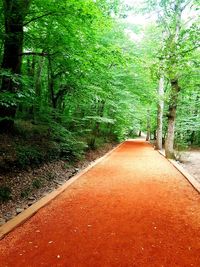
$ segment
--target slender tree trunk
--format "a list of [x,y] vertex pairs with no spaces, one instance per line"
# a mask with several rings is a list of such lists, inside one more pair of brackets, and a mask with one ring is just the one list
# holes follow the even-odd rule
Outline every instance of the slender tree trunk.
[[[96,149],[95,148],[96,139],[99,135],[101,123],[100,122],[96,122],[93,130],[93,135],[91,140],[90,141],[90,146],[92,149]],[[105,101],[101,101],[98,103],[97,110],[97,114],[99,117],[103,117],[104,113]]]
[[34,55],[33,54],[32,61],[29,57],[27,60],[27,64],[26,62],[27,66],[27,72],[28,76],[32,77],[33,80],[35,76],[35,71],[36,59]]
[[[36,58],[34,54],[32,57],[28,58],[26,63],[27,67],[27,74],[31,82],[31,86],[34,87],[35,72],[36,62]],[[27,109],[27,105],[26,107],[26,111],[29,115],[29,117],[34,118],[35,110],[34,104],[30,105]]]
[[151,131],[150,118],[150,109],[148,109],[147,112],[147,130],[146,141],[149,141],[151,136],[151,132],[149,131]]
[[41,57],[39,61],[36,73],[35,82],[35,92],[37,97],[41,97],[41,76],[42,72],[45,59],[44,57]]
[[174,140],[175,126],[176,112],[178,99],[178,95],[181,88],[180,88],[178,83],[178,79],[175,79],[170,81],[171,83],[171,91],[172,89],[170,100],[168,115],[168,127],[166,140],[165,145],[165,153],[167,158],[175,158],[174,151]]
[[36,96],[34,106],[34,118],[35,124],[37,121],[37,115],[40,110],[41,106],[41,76],[43,68],[44,60],[45,60],[44,57],[41,57],[39,60],[36,72],[35,73],[35,80],[34,78],[35,84],[35,94]]
[[[194,108],[193,112],[192,112],[195,117],[197,117],[199,113],[199,109],[198,106],[200,105],[198,105],[200,102],[200,96],[197,94],[195,98],[195,101]],[[191,145],[193,145],[195,143],[196,135],[197,132],[195,131],[191,131],[190,138]]]
[[56,107],[56,103],[54,91],[54,76],[53,74],[52,63],[50,55],[48,58],[48,80],[49,96],[49,101],[51,106],[55,109]]
[[[10,72],[14,75],[21,75],[21,68],[22,60],[21,55],[23,47],[23,39],[24,35],[23,28],[24,19],[27,13],[30,4],[30,0],[3,0],[4,12],[4,16],[5,34],[4,45],[3,58],[1,68]],[[12,106],[1,102],[0,105],[0,129],[4,131],[8,131],[12,130],[14,122],[13,120],[15,116],[17,105],[13,102]],[[10,75],[4,75],[2,78],[0,92],[9,92],[15,94],[19,87],[19,83],[14,82]]]
[[163,101],[164,93],[164,77],[161,77],[159,82],[158,93],[159,101],[158,99],[157,116],[157,129],[156,140],[156,144],[155,148],[158,150],[162,150],[162,134],[163,118],[164,100]]

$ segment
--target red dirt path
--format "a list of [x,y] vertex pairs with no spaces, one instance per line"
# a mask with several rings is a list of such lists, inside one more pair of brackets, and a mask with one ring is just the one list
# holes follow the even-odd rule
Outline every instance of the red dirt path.
[[85,174],[64,192],[20,227],[14,230],[0,242],[0,267],[37,267],[42,266],[55,267],[59,266],[68,267],[127,267],[131,266],[140,267],[178,267],[200,266],[200,196],[177,170],[164,158],[149,145],[143,141],[127,141],[108,157]]

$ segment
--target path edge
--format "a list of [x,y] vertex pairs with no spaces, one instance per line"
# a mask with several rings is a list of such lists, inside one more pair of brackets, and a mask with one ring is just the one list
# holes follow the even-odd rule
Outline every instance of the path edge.
[[40,199],[35,203],[18,215],[0,227],[0,240],[2,239],[9,233],[16,228],[21,225],[30,218],[38,212],[39,210],[47,205],[53,200],[66,190],[69,187],[83,175],[105,159],[116,150],[126,142],[127,141],[124,141],[105,154],[105,155],[99,158],[94,161],[87,167],[74,176],[68,180],[62,185],[47,195],[43,197]]
[[168,159],[166,158],[164,153],[160,150],[156,150],[164,157],[185,177],[196,191],[200,194],[200,184],[190,173],[174,160],[172,159]]

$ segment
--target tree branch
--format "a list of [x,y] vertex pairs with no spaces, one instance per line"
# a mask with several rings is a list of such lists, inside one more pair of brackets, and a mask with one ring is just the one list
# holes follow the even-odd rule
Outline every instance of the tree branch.
[[23,26],[26,26],[30,23],[44,17],[54,14],[56,12],[50,12],[46,13],[37,17],[35,17],[26,22],[25,22]]
[[200,47],[200,44],[196,45],[198,46],[192,47],[192,48],[181,52],[181,54],[186,54],[195,50]]
[[30,23],[37,20],[47,16],[54,15],[59,15],[68,14],[65,12],[60,11],[58,12],[59,11],[52,12],[54,11],[46,13],[45,13],[39,16],[33,18],[23,24],[23,26],[26,26]]
[[186,2],[184,6],[181,7],[181,13],[184,9],[185,10],[186,7],[191,3],[193,2],[190,0]]
[[18,55],[21,56],[28,56],[32,55],[39,56],[47,56],[50,54],[43,52],[39,53],[41,52],[25,52]]
[[28,56],[32,55],[37,56],[45,56],[43,57],[47,56],[50,57],[55,55],[60,53],[59,52],[58,50],[57,52],[51,53],[52,54],[45,52],[24,52],[18,55],[21,56]]

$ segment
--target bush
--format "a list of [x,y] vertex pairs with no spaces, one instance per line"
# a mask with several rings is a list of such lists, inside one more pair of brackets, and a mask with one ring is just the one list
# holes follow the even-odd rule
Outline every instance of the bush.
[[3,202],[7,201],[11,199],[11,189],[9,187],[5,186],[0,186],[0,201],[4,201]]
[[21,197],[23,198],[27,198],[30,194],[32,191],[31,187],[27,187],[24,189],[23,190],[21,193]]
[[24,168],[31,165],[37,165],[43,161],[43,156],[42,151],[39,150],[39,148],[34,147],[30,145],[26,145],[22,146],[23,145],[18,145],[16,148],[16,157],[17,165],[22,168]]
[[45,177],[47,181],[53,181],[56,177],[55,173],[49,172],[47,172]]
[[[52,126],[52,138],[57,144],[59,148],[60,158],[67,160],[76,160],[81,158],[84,152],[87,147],[87,145],[85,142],[81,141],[78,141],[78,139],[75,134],[67,130],[66,128],[59,124],[55,123]],[[80,140],[80,136],[79,139]]]
[[188,144],[187,141],[179,136],[177,138],[176,136],[175,143],[175,149],[178,151],[183,151],[187,149],[188,148]]
[[37,178],[38,179],[33,180],[32,184],[33,188],[40,189],[42,187],[43,183],[41,179]]

